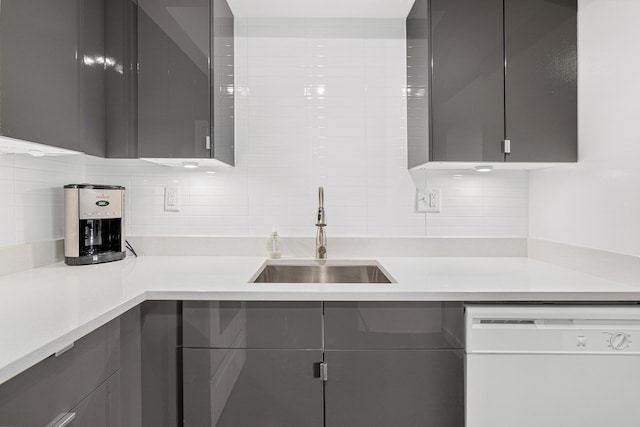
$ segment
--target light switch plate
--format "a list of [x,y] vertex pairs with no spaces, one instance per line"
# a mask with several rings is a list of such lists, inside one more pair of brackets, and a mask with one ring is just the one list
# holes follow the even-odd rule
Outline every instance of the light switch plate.
[[164,211],[179,212],[180,208],[180,191],[179,187],[165,187],[164,202]]

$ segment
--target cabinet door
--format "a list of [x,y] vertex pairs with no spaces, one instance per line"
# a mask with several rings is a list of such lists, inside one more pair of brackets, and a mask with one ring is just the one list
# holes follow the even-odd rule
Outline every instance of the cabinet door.
[[577,0],[505,0],[505,48],[506,78],[505,82],[506,128],[506,137],[511,140],[511,154],[507,157],[508,161],[546,162],[577,161]]
[[407,66],[407,126],[408,148],[408,167],[412,168],[423,164],[429,161],[430,121],[429,75],[430,63],[430,51],[429,47],[430,39],[429,5],[427,0],[416,0],[406,20]]
[[45,426],[60,415],[68,412],[84,398],[120,368],[119,320],[115,320],[75,342],[73,348],[57,357],[51,356],[0,386],[0,425],[35,427]]
[[213,0],[213,18],[211,31],[212,37],[212,68],[211,91],[212,115],[213,157],[229,165],[234,165],[235,160],[234,151],[234,45],[234,18],[226,0]]
[[317,367],[322,358],[322,350],[259,350],[237,349],[196,349],[184,348],[183,353],[183,365],[184,427],[220,427],[243,426],[278,427],[323,427],[323,383],[318,377]]
[[105,103],[106,153],[107,157],[132,158],[137,158],[137,0],[107,0],[104,5],[105,53],[107,60],[105,67]]
[[459,349],[463,348],[464,315],[462,303],[432,302],[326,302],[324,309],[325,333],[325,349],[367,350],[372,349]]
[[327,427],[415,426],[460,427],[464,426],[464,370],[462,350],[377,350],[373,351],[328,351],[324,354],[327,365],[328,378],[325,384],[325,414]]
[[217,348],[268,348],[291,349],[322,349],[322,302],[269,302],[259,301],[251,302],[229,301],[183,301],[183,346],[188,347]]
[[82,122],[82,139],[83,151],[88,154],[104,157],[106,153],[105,104],[105,70],[108,62],[105,53],[105,0],[82,0],[81,52],[82,80],[82,102],[81,106]]
[[209,129],[210,107],[209,102],[210,0],[139,0],[138,21],[138,157],[165,158],[210,158],[210,150],[206,150],[206,139]]
[[0,135],[81,151],[80,100],[80,64],[77,57],[79,49],[79,0],[2,0],[0,14],[0,104]]
[[432,121],[431,125],[432,133],[430,161],[503,161],[502,144],[504,137],[504,71],[503,48],[503,0],[431,0],[432,69],[431,78]]
[[128,423],[127,420],[121,420],[120,405],[119,397],[120,393],[120,372],[118,371],[70,411],[76,415],[71,422],[66,426],[71,427],[116,427],[134,425]]

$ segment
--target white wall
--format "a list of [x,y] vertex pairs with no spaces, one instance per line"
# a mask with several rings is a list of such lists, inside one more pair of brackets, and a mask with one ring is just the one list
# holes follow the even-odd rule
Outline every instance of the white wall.
[[579,0],[578,31],[579,109],[579,163],[573,166],[532,172],[530,182],[530,229],[531,237],[631,255],[640,256],[640,26],[640,0]]
[[[475,172],[419,171],[411,175],[407,170],[404,20],[323,19],[319,20],[277,19],[238,19],[237,24],[236,54],[237,94],[236,125],[237,166],[233,168],[188,171],[132,160],[100,159],[88,156],[50,159],[0,155],[0,192],[6,203],[0,206],[0,246],[62,237],[62,184],[84,182],[125,185],[127,189],[127,233],[131,235],[240,236],[265,236],[275,223],[283,236],[314,236],[318,185],[325,185],[329,236],[425,236],[528,237],[528,172],[497,171],[486,176]],[[438,214],[415,213],[415,185],[442,189],[442,212]],[[181,212],[163,212],[164,186],[181,188]],[[35,206],[33,210],[25,209],[25,202]]]

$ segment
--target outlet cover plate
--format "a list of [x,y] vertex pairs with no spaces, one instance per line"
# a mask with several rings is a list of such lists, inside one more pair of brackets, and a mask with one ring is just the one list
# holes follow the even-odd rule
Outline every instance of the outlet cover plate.
[[180,191],[179,187],[165,187],[164,202],[164,211],[173,212],[179,212],[180,208]]

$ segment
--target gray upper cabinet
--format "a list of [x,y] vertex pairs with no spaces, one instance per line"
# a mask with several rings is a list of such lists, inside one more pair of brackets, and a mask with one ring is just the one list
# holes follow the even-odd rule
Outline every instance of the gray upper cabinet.
[[104,78],[104,94],[106,157],[123,158],[137,158],[137,152],[137,0],[109,0],[104,2],[104,53],[105,57]]
[[80,31],[80,0],[3,0],[0,9],[0,131],[3,136],[81,151],[80,73],[81,67],[78,59]]
[[88,154],[104,157],[106,153],[105,104],[105,67],[106,63],[105,50],[104,0],[84,0],[80,3],[82,15],[80,49],[82,53],[81,68],[81,91],[82,97],[81,110],[82,150]]
[[[409,166],[414,167],[430,161],[521,162],[568,162],[577,160],[577,29],[577,0],[430,0],[430,10],[428,0],[417,0],[407,19],[408,110]],[[510,140],[510,153],[504,150],[504,140]],[[418,24],[429,22],[428,32]],[[428,95],[430,104],[424,100]]]
[[430,148],[430,161],[499,161],[503,159],[501,145],[504,138],[503,37],[503,13],[502,0],[431,0],[432,65],[431,108],[432,115]]
[[[223,110],[233,106],[233,22],[231,13],[225,0],[138,0],[138,156],[154,158],[218,158],[217,151],[221,154],[220,159],[233,164],[233,129],[233,114]],[[231,144],[228,152],[221,148],[226,144]]]
[[505,51],[506,55],[505,96],[506,138],[511,140],[511,154],[507,157],[508,161],[555,162],[559,161],[572,162],[577,161],[577,0],[506,0],[505,5]]

